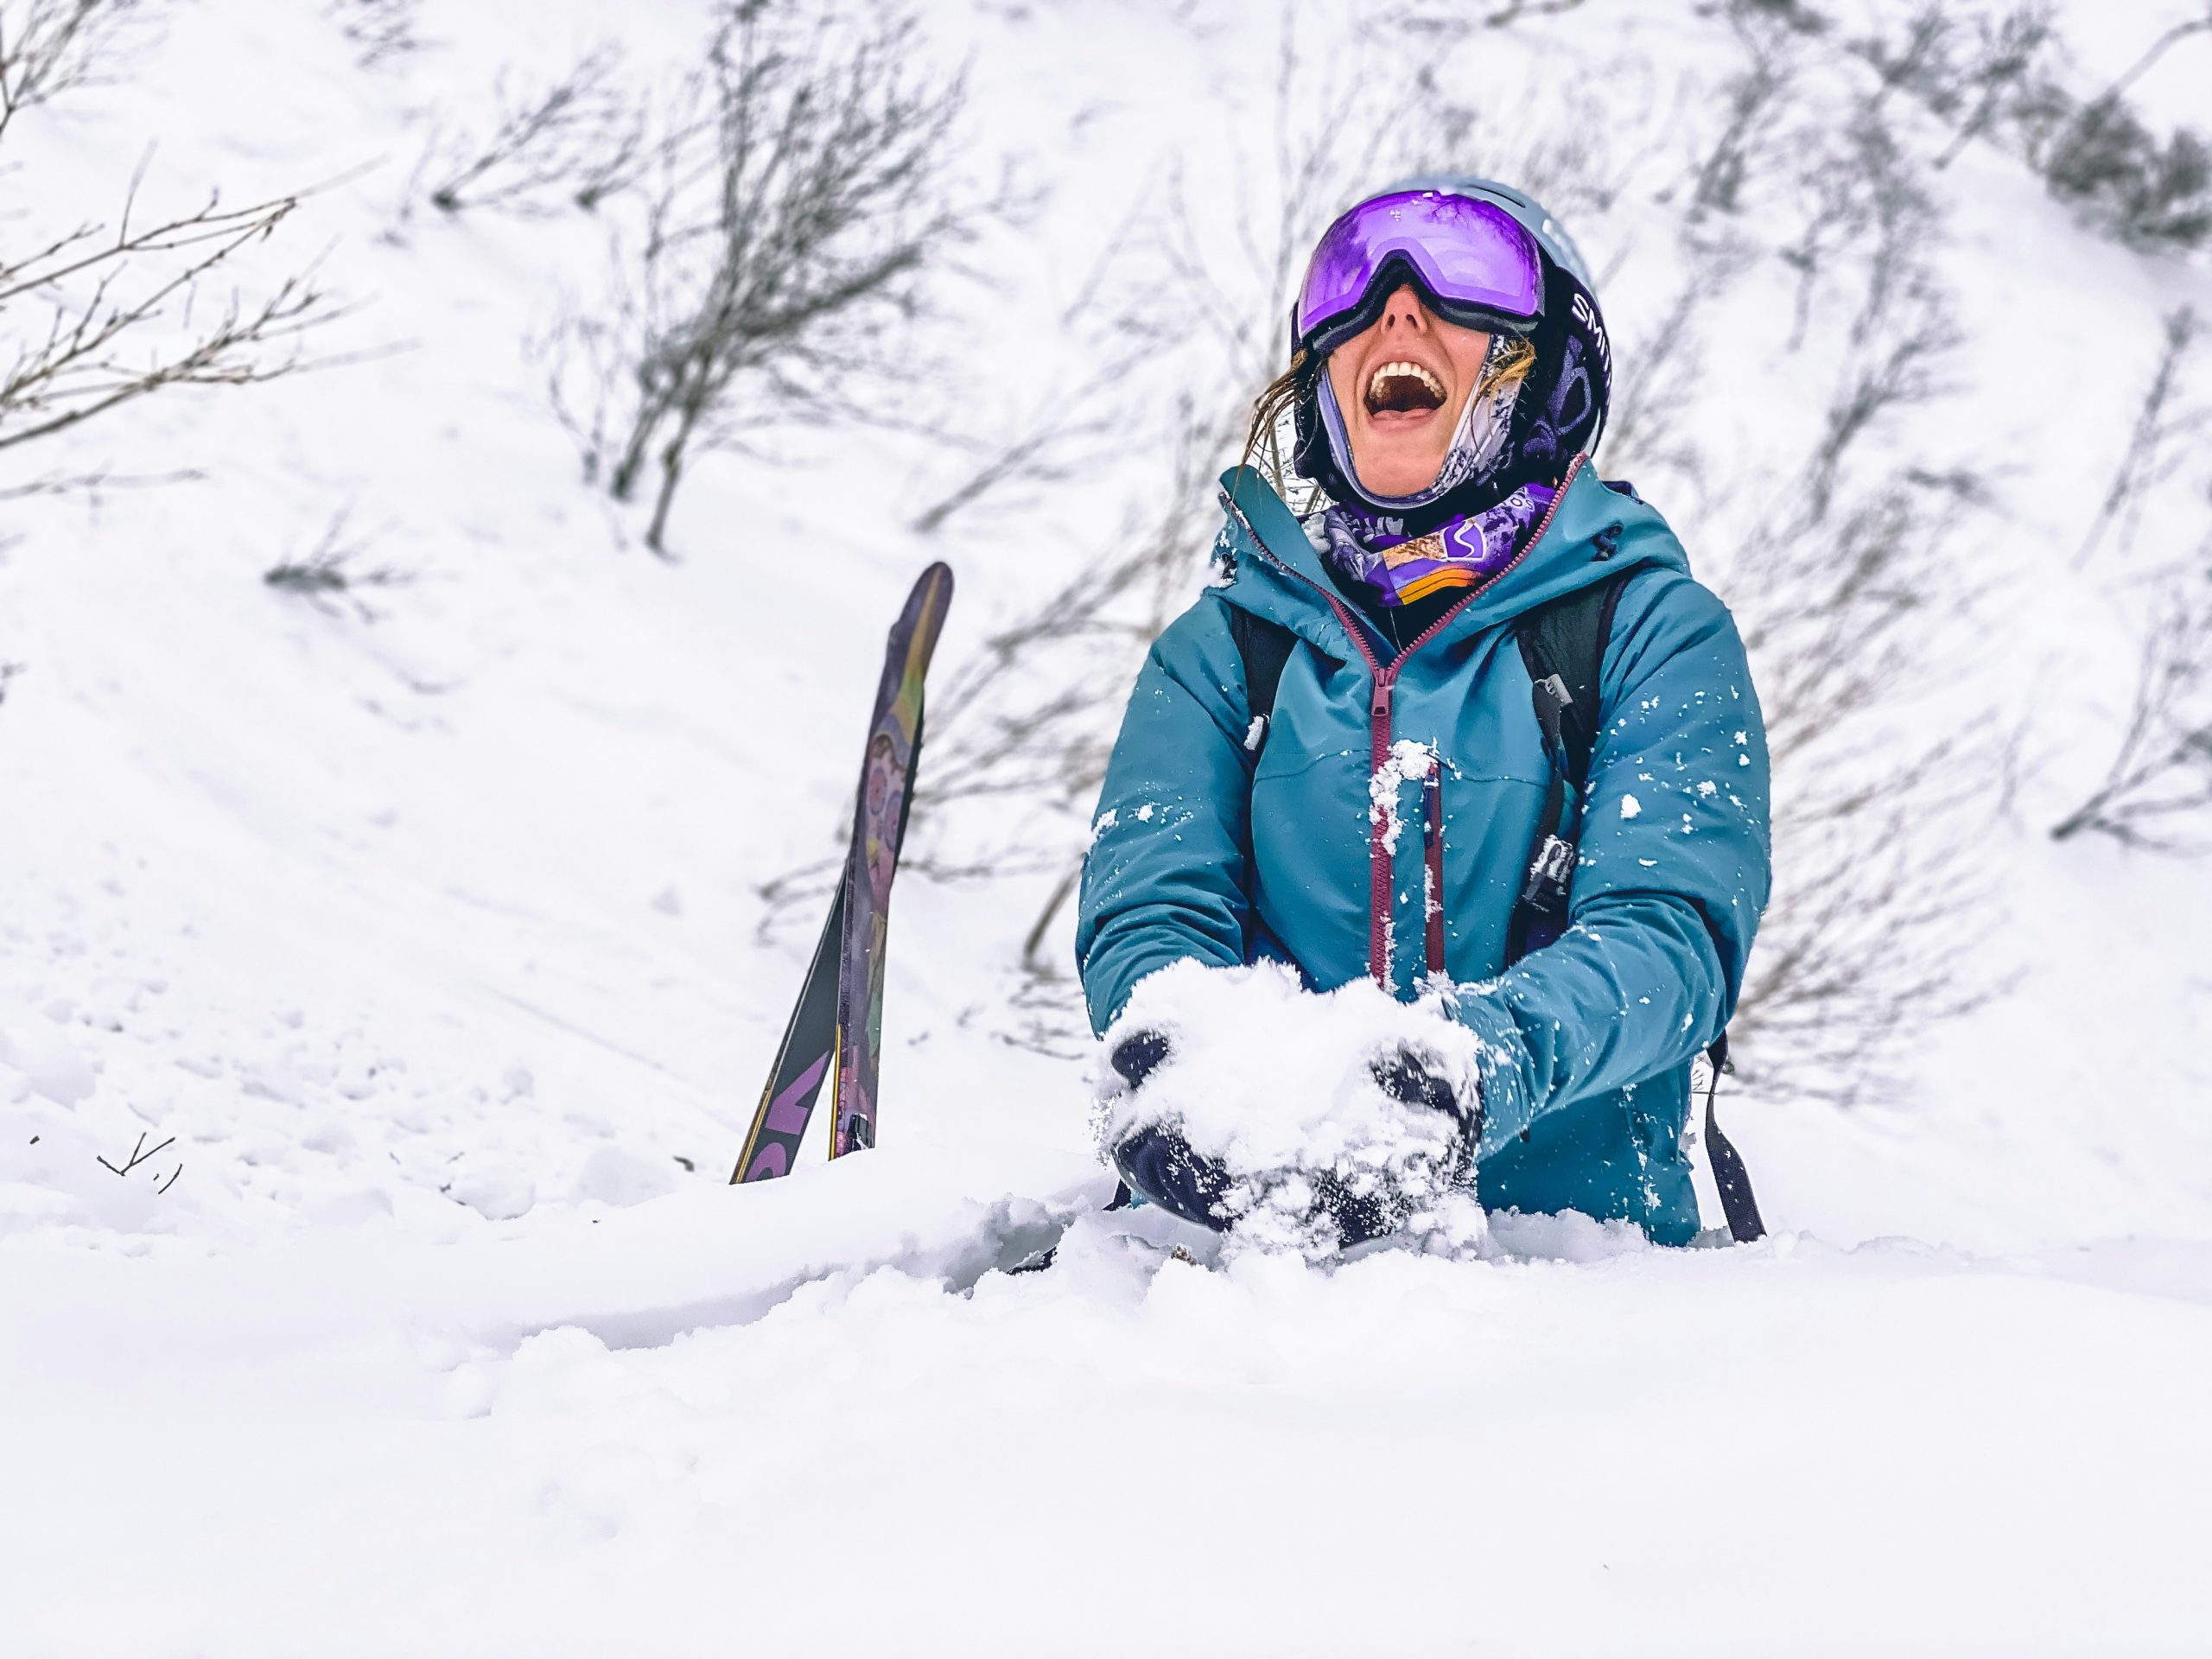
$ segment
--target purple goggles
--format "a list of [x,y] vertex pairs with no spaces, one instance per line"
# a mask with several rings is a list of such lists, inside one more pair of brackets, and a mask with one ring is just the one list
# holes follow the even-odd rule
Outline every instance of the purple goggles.
[[1357,204],[1332,224],[1313,251],[1293,315],[1295,343],[1324,352],[1373,321],[1370,291],[1387,266],[1402,262],[1440,315],[1469,326],[1525,333],[1541,315],[1542,279],[1535,240],[1504,209],[1488,201],[1431,190],[1408,190],[1382,195]]

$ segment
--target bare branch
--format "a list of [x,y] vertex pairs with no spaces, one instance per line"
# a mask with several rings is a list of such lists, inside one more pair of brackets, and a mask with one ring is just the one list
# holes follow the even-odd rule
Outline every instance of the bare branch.
[[[669,510],[693,451],[741,444],[746,433],[774,422],[837,416],[855,378],[891,365],[883,333],[917,315],[925,273],[944,249],[968,234],[994,204],[959,197],[950,177],[951,131],[965,102],[964,81],[917,70],[922,36],[911,15],[833,8],[804,22],[792,5],[732,0],[673,130],[660,142],[644,239],[633,252],[618,245],[613,341],[620,343],[627,416],[610,453],[587,452],[587,474],[605,475],[616,499],[631,500],[653,467],[659,476],[646,543],[664,552]],[[577,326],[562,343],[598,346],[597,366],[606,368],[608,338]],[[605,385],[595,395],[601,412],[577,425],[604,435]]]
[[13,360],[0,371],[0,451],[55,435],[172,385],[247,385],[304,367],[296,351],[270,356],[269,348],[292,342],[342,314],[309,272],[286,278],[257,303],[233,295],[213,322],[176,341],[161,327],[173,307],[187,313],[205,280],[243,250],[265,240],[299,205],[296,196],[226,210],[213,194],[198,212],[141,228],[131,223],[139,182],[134,180],[112,236],[89,226],[52,238],[26,258],[0,258],[0,316],[35,298],[48,303],[44,329],[14,341]]
[[102,49],[116,29],[137,7],[137,0],[7,0],[0,5],[0,140],[18,112],[90,81]]
[[429,201],[447,214],[477,207],[534,215],[551,211],[556,197],[588,211],[639,180],[648,164],[645,111],[620,84],[620,49],[603,43],[550,86],[516,93],[502,79],[494,94],[500,113],[491,137],[480,144],[459,146],[459,156],[448,156],[441,181],[427,191]]

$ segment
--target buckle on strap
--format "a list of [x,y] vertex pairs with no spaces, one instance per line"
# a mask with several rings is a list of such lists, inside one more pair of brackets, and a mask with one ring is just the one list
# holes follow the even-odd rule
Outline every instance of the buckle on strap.
[[1555,834],[1546,834],[1533,856],[1520,898],[1521,903],[1546,912],[1563,913],[1567,906],[1570,877],[1577,858],[1575,844]]

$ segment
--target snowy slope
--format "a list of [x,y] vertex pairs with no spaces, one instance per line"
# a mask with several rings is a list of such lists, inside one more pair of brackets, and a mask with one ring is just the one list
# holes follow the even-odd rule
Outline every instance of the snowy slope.
[[[2018,982],[1913,1056],[1910,1090],[1857,1109],[1749,1103],[1732,1116],[1777,1236],[1747,1250],[1661,1253],[1598,1227],[1507,1220],[1481,1262],[1376,1255],[1327,1272],[1184,1238],[1160,1223],[1077,1220],[1052,1273],[998,1274],[1100,1199],[1082,1067],[1009,1044],[1000,1008],[1047,877],[899,889],[879,1150],[740,1195],[721,1185],[789,1006],[813,918],[770,928],[759,885],[834,849],[884,625],[915,570],[948,556],[961,578],[939,675],[1057,582],[1121,511],[1109,479],[925,539],[903,526],[957,468],[917,439],[861,427],[701,467],[677,506],[671,565],[579,473],[533,345],[601,271],[601,228],[582,216],[437,215],[412,181],[424,152],[481,116],[497,77],[549,73],[610,36],[645,78],[696,48],[703,3],[423,4],[424,49],[364,67],[334,12],[278,0],[178,0],[141,22],[121,73],[23,118],[9,196],[44,220],[106,213],[150,141],[149,199],[243,200],[327,181],[255,259],[264,274],[311,260],[356,308],[322,348],[355,360],[249,391],[162,397],[45,449],[38,471],[202,472],[198,481],[1,502],[0,846],[0,1652],[42,1655],[687,1652],[734,1638],[763,1652],[2192,1653],[2212,1644],[2201,1495],[2212,1488],[2212,1062],[2204,1058],[2212,870],[2044,835],[2100,772],[2126,678],[2136,569],[2071,562],[2171,306],[2209,297],[2202,263],[2145,260],[2079,230],[2014,160],[1979,146],[1943,177],[1950,273],[1969,301],[1959,397],[1916,436],[1930,457],[2001,458],[2001,504],[1965,543],[1999,580],[1962,622],[1971,692],[2031,722],[2016,803],[1985,861],[2000,891],[1988,958]],[[995,286],[956,296],[938,349],[1057,357],[1052,319],[1171,160],[1217,179],[1269,121],[1276,22],[1265,7],[980,3],[929,15],[948,60],[972,52],[980,148],[1016,150],[1050,192],[1032,225],[982,249]],[[1683,7],[1599,3],[1478,44],[1500,79],[1623,73],[1623,145],[1663,159],[1730,50],[1725,22]],[[1728,376],[1750,448],[1794,417],[1783,287],[1751,282]],[[1624,342],[1665,313],[1670,274],[1634,191],[1611,221],[1581,224]],[[261,582],[340,518],[402,582],[321,607]],[[2182,11],[2145,3],[2074,18],[2093,72]],[[2054,365],[2053,316],[2107,319],[2108,348]],[[1677,489],[1686,542],[1728,514]]]

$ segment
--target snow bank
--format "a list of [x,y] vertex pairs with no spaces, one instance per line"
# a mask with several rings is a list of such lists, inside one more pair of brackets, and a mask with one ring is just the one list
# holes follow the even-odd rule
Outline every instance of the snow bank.
[[1364,979],[1321,995],[1305,990],[1295,971],[1277,963],[1224,970],[1185,961],[1141,981],[1104,1045],[1107,1053],[1133,1033],[1154,1030],[1167,1036],[1169,1054],[1141,1088],[1133,1091],[1103,1065],[1095,1130],[1103,1154],[1148,1127],[1179,1135],[1195,1151],[1218,1162],[1233,1179],[1220,1207],[1238,1242],[1321,1258],[1337,1249],[1338,1229],[1320,1208],[1317,1184],[1338,1184],[1354,1198],[1384,1198],[1403,1206],[1407,1237],[1447,1254],[1477,1250],[1484,1234],[1482,1212],[1470,1193],[1452,1184],[1461,1121],[1429,1107],[1408,1105],[1382,1092],[1371,1071],[1376,1058],[1408,1049],[1467,1103],[1480,1098],[1476,1039],[1446,1013],[1439,996],[1406,1006]]

